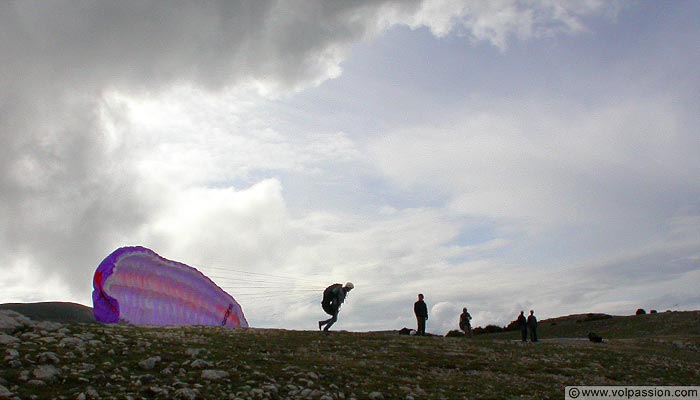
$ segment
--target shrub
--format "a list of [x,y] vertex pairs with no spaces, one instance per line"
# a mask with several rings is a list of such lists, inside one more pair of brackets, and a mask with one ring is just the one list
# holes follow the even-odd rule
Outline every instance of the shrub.
[[637,310],[635,314],[638,315],[642,315],[646,314],[646,311],[644,309],[641,308],[637,309]]
[[511,321],[507,326],[503,328],[503,330],[508,331],[519,331],[520,329],[517,320],[513,320],[515,321]]
[[498,326],[494,325],[487,325],[487,326],[483,328],[481,327],[477,327],[472,330],[473,334],[480,334],[497,333],[502,332],[505,330],[504,329]]

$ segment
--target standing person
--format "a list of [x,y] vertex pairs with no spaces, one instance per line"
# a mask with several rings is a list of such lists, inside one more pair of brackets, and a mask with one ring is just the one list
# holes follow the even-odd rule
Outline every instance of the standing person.
[[530,309],[530,314],[527,318],[527,325],[530,332],[530,338],[532,342],[536,342],[538,341],[537,336],[537,320],[535,316],[534,315],[534,311]]
[[417,320],[417,335],[425,336],[425,332],[426,322],[428,318],[428,312],[426,303],[424,301],[424,294],[418,294],[418,300],[414,304],[414,312],[416,316]]
[[320,331],[324,325],[323,331],[328,332],[331,326],[337,321],[339,310],[347,295],[354,287],[353,282],[348,282],[343,286],[342,284],[338,283],[331,285],[324,290],[321,304],[324,311],[331,316],[331,318],[323,321],[318,322],[319,329]]
[[521,334],[521,338],[523,343],[527,341],[527,320],[525,316],[524,315],[524,311],[521,311],[519,317],[517,318],[517,322],[519,329],[520,327]]
[[466,306],[463,310],[462,314],[460,315],[460,319],[459,326],[461,330],[465,332],[466,335],[470,337],[472,336],[471,325],[470,321],[472,318],[470,314],[468,312]]

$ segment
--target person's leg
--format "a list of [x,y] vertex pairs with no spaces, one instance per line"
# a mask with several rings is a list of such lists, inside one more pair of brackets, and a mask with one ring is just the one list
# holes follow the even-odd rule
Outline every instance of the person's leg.
[[526,342],[527,340],[527,330],[525,329],[521,329],[521,336],[522,342]]
[[423,317],[417,317],[417,334],[420,335],[425,335],[425,318]]
[[324,322],[326,323],[322,324],[325,325],[324,331],[328,331],[331,327],[337,320],[338,312],[336,311],[330,319]]

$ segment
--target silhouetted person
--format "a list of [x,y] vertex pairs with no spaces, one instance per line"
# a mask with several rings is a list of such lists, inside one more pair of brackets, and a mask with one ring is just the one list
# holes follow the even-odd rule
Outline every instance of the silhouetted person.
[[530,338],[532,342],[536,342],[538,341],[537,336],[537,320],[535,316],[534,315],[534,311],[530,309],[530,314],[527,318],[527,323],[528,329],[530,332]]
[[521,334],[521,338],[522,342],[526,342],[527,340],[527,320],[525,316],[524,315],[524,311],[521,311],[519,317],[517,318],[517,322],[519,329],[520,327]]
[[469,336],[470,337],[472,336],[471,325],[470,321],[472,318],[470,314],[468,313],[467,308],[463,308],[463,312],[460,316],[460,320],[459,325],[460,329],[465,332],[465,334]]
[[319,321],[318,324],[320,331],[325,324],[323,331],[328,332],[331,326],[336,322],[341,305],[344,301],[348,292],[352,290],[354,286],[351,282],[347,282],[344,287],[342,284],[338,283],[331,285],[324,290],[323,297],[321,304],[324,311],[333,317],[324,321]]
[[414,304],[414,312],[416,316],[417,320],[417,335],[425,336],[425,332],[426,322],[428,318],[428,313],[427,306],[423,299],[424,299],[423,294],[418,294],[418,300]]

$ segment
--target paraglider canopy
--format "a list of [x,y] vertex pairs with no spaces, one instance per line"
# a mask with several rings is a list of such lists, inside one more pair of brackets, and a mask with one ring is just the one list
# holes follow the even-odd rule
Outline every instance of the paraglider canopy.
[[185,264],[163,258],[148,248],[138,247],[120,247],[104,259],[95,272],[93,282],[93,311],[97,321],[105,323],[115,323],[120,321],[133,324],[154,325],[216,325],[230,327],[249,327],[241,307],[235,299],[198,270]]

